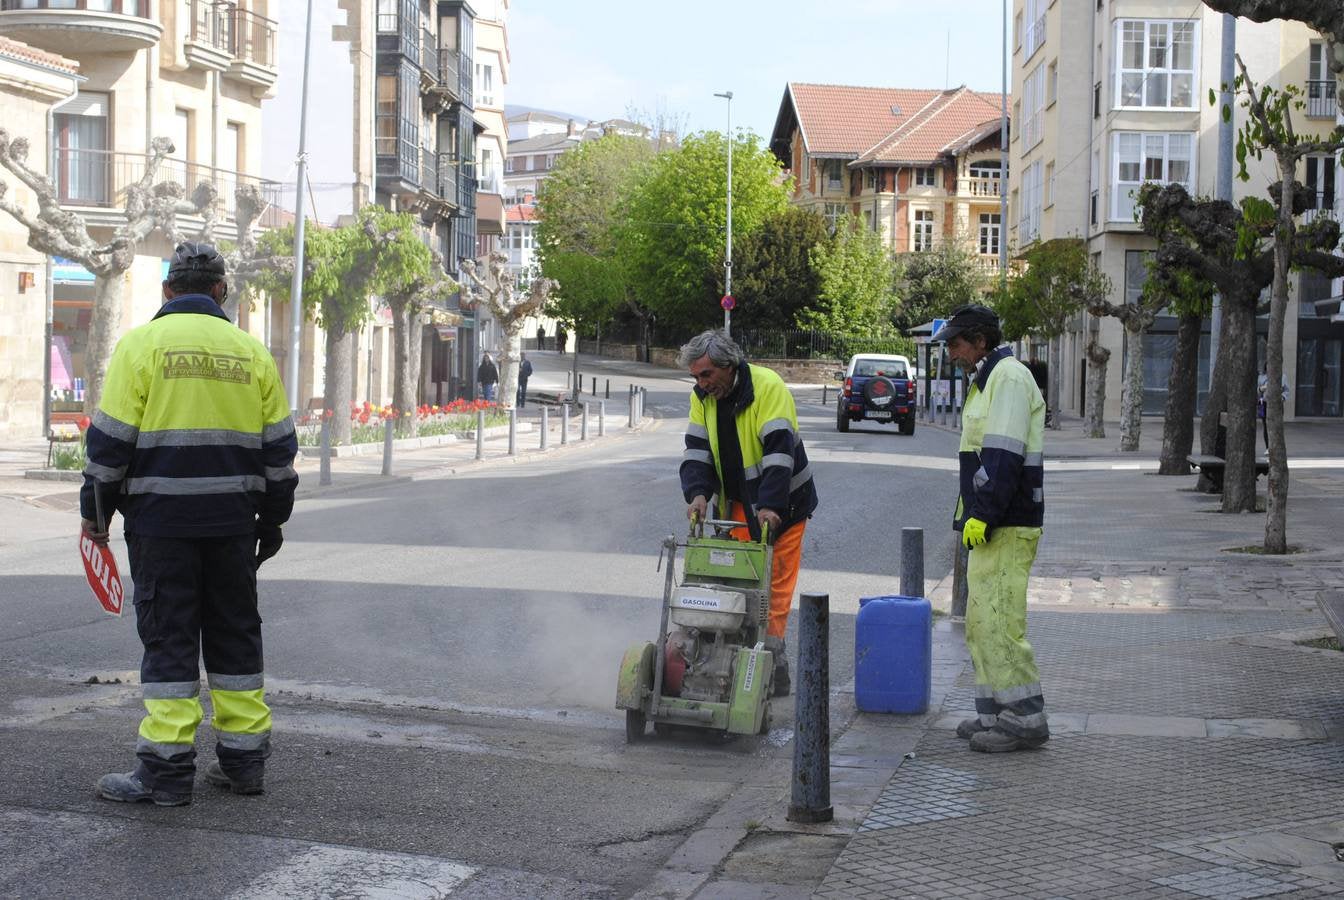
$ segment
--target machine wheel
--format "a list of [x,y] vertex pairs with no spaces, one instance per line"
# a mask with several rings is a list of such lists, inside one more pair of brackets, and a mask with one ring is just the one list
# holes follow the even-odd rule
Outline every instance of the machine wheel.
[[637,743],[643,739],[646,728],[646,716],[642,710],[626,710],[626,737],[627,743]]
[[915,417],[912,412],[900,420],[899,427],[899,433],[906,436],[913,435],[915,430]]
[[850,420],[844,408],[843,403],[837,407],[837,431],[841,433],[849,432]]

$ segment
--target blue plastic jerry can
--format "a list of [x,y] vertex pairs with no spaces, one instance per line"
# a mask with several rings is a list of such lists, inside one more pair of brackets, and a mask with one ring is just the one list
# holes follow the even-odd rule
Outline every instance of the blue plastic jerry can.
[[930,602],[924,597],[895,596],[861,598],[855,633],[855,701],[858,709],[865,712],[919,714],[926,712],[930,701],[932,649],[932,612]]

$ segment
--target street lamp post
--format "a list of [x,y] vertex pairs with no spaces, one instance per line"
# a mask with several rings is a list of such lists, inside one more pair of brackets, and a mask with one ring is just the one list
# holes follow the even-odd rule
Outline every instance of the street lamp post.
[[302,305],[305,229],[304,196],[307,157],[306,152],[306,117],[308,102],[309,74],[312,26],[312,0],[308,0],[305,23],[305,44],[302,82],[295,206],[294,261],[290,296],[291,314],[287,366],[289,377],[288,393],[291,412],[297,419],[300,407],[300,364],[303,309]]
[[731,102],[734,92],[729,91],[713,95],[727,100],[727,212],[725,274],[724,327],[725,334],[730,334],[731,304],[732,289],[731,285],[732,275],[732,175],[733,139],[731,121]]

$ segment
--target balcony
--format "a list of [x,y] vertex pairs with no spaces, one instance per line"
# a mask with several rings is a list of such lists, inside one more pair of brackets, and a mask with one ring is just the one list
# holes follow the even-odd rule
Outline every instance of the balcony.
[[990,178],[976,177],[958,179],[957,188],[958,195],[979,198],[991,198],[996,199],[1000,196],[1001,180],[997,178]]
[[1314,80],[1306,82],[1306,113],[1308,117],[1336,119],[1340,112],[1336,97],[1336,80]]
[[1332,192],[1315,191],[1309,193],[1310,203],[1309,208],[1304,211],[1301,216],[1301,224],[1305,227],[1321,217],[1332,220],[1339,221],[1340,217],[1334,207],[1334,196]]
[[276,54],[276,23],[272,20],[230,4],[220,4],[224,31],[224,42],[233,57],[225,76],[257,87],[270,88],[278,78],[278,64]]
[[[52,170],[57,197],[63,205],[108,211],[103,215],[95,214],[86,216],[93,225],[117,224],[123,219],[127,187],[137,183],[144,174],[148,159],[147,155],[96,150],[58,149],[54,151]],[[235,193],[238,187],[249,184],[258,187],[268,203],[276,203],[281,193],[277,183],[246,174],[173,159],[164,159],[158,169],[154,182],[176,182],[184,186],[184,195],[189,198],[200,183],[212,182],[218,192],[220,208],[226,218],[231,219],[236,207]]]
[[182,49],[189,65],[213,71],[223,72],[229,68],[232,58],[232,52],[228,38],[228,20],[226,16],[228,8],[214,0],[190,0],[190,34]]
[[0,34],[45,49],[79,59],[94,49],[98,52],[137,51],[158,45],[164,27],[154,19],[151,0],[0,0]]

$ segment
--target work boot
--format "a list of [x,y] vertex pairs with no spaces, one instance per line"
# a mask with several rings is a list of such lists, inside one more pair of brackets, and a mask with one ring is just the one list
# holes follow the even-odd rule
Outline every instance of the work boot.
[[258,774],[254,779],[242,780],[234,780],[225,773],[218,761],[212,761],[204,771],[205,780],[210,784],[217,787],[229,789],[232,793],[240,795],[257,795],[264,793],[264,780],[262,775]]
[[1009,752],[1026,749],[1033,749],[1042,746],[1048,739],[1048,734],[1041,737],[1028,738],[1015,735],[1004,730],[999,725],[973,735],[970,739],[970,748],[975,751],[989,753]]
[[791,683],[785,643],[783,639],[767,635],[764,640],[764,648],[772,653],[774,670],[773,679],[773,695],[777,697],[789,696],[791,689]]
[[962,739],[969,740],[975,735],[990,730],[990,727],[983,724],[978,716],[963,720],[956,727],[955,732],[957,736]]
[[116,773],[104,775],[98,781],[96,791],[98,797],[115,802],[137,802],[148,801],[160,806],[181,806],[189,804],[192,798],[190,793],[180,794],[146,787],[136,772],[120,774]]

